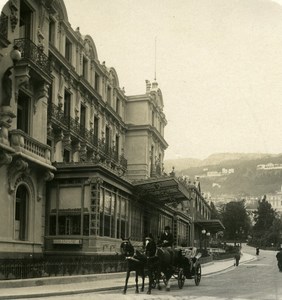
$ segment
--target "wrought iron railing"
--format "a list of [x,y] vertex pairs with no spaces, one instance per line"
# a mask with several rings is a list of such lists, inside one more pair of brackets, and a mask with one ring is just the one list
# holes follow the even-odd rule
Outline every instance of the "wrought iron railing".
[[3,37],[7,39],[8,37],[8,16],[6,15],[2,12],[0,18],[0,37]]
[[52,257],[33,258],[23,259],[0,259],[0,279],[14,279],[35,278],[55,276],[62,276],[94,274],[109,273],[122,272],[126,270],[126,262],[122,255],[97,255],[93,256],[88,256]]
[[85,126],[81,125],[78,119],[75,119],[70,116],[65,115],[64,111],[61,107],[56,105],[53,103],[48,103],[48,115],[49,119],[52,118],[57,121],[61,123],[67,130],[73,131],[73,132],[89,142],[99,150],[100,155],[104,156],[105,159],[109,159],[114,161],[118,164],[120,164],[123,169],[127,170],[127,161],[124,156],[119,154],[114,147],[110,147],[110,145],[106,143],[104,139],[99,139],[95,134],[94,136],[93,130],[88,130]]
[[14,41],[14,45],[17,46],[21,54],[22,59],[24,59],[36,65],[39,69],[43,71],[47,74],[50,74],[50,69],[51,65],[49,57],[43,52],[43,48],[40,47],[35,44],[30,40],[25,38],[21,38],[23,39],[15,39]]

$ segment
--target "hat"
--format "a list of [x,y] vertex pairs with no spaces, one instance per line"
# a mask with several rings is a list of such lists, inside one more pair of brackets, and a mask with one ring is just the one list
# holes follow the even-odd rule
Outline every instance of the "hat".
[[165,226],[165,230],[170,230],[170,226]]
[[147,240],[153,240],[153,237],[151,233],[149,235],[144,238]]

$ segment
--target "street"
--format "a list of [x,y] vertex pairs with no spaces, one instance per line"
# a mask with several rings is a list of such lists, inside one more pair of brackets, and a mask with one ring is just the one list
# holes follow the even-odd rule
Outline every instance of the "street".
[[[263,300],[282,299],[282,274],[278,270],[277,264],[275,256],[277,252],[269,251],[265,251],[261,250],[258,259],[248,263],[243,264],[220,273],[202,277],[199,287],[195,285],[193,280],[186,280],[183,289],[179,289],[176,280],[172,282],[170,292],[166,292],[164,287],[161,291],[153,289],[151,296],[146,294],[146,285],[144,293],[135,294],[134,289],[128,289],[127,295],[123,295],[121,290],[110,291],[102,293],[92,293],[52,297],[51,298],[56,300],[65,299],[77,300],[87,299],[104,300],[113,299],[117,300],[122,299],[176,299],[180,300],[191,299],[258,299]],[[243,252],[255,255],[254,249],[244,245]],[[134,280],[133,275],[130,280]],[[43,299],[51,299],[49,297]]]

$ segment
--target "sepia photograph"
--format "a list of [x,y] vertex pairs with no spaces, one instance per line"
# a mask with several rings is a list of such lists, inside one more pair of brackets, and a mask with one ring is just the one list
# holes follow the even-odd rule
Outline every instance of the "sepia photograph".
[[282,0],[0,0],[0,299],[109,300],[282,300]]

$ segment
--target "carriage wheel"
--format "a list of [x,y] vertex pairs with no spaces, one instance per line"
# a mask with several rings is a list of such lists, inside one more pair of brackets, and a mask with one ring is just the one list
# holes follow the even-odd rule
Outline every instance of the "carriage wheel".
[[195,268],[195,274],[194,281],[195,279],[195,284],[197,287],[200,283],[201,279],[201,266],[199,263]]
[[180,269],[178,273],[178,285],[179,289],[182,289],[184,285],[185,279],[185,278],[184,274],[183,269]]

